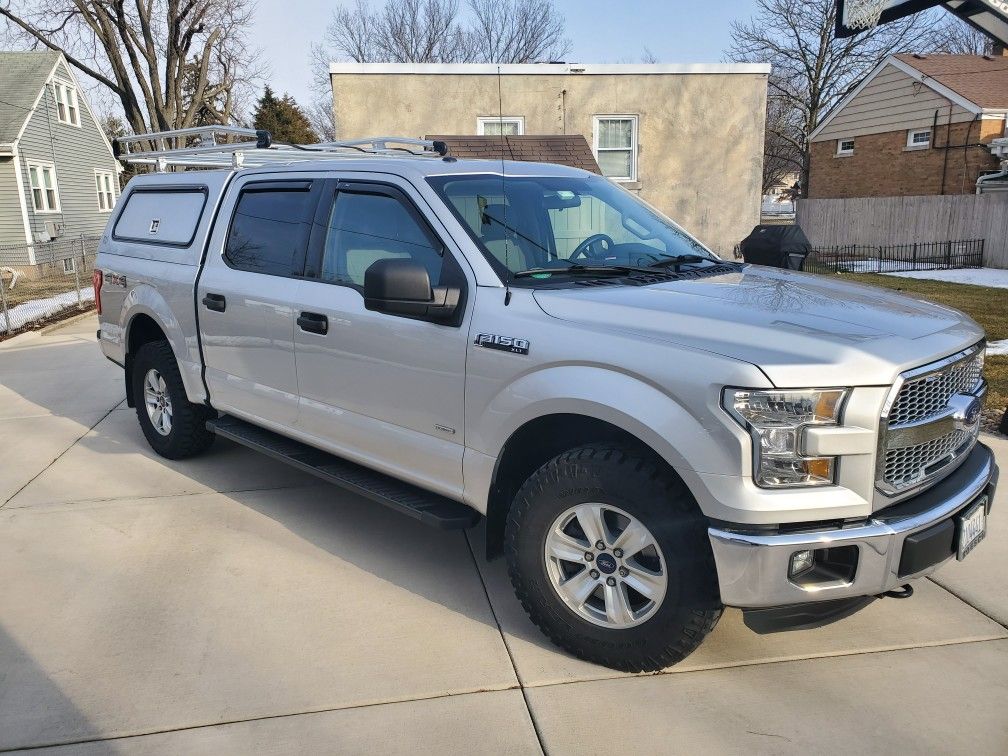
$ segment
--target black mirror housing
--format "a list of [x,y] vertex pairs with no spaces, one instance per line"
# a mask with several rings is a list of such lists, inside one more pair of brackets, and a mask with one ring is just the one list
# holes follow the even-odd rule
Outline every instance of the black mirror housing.
[[457,309],[461,293],[459,288],[446,286],[432,287],[428,273],[425,267],[410,259],[387,258],[376,261],[366,269],[364,280],[364,292],[365,308],[372,311],[440,321],[451,319]]

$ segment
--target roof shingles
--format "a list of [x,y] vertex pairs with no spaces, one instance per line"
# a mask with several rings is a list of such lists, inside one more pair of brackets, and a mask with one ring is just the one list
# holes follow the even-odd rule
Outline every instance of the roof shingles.
[[1008,109],[1008,57],[995,56],[940,54],[921,56],[902,54],[896,56],[901,62],[914,68],[982,108],[997,109]]
[[443,141],[448,145],[450,155],[460,158],[495,159],[553,163],[581,169],[600,174],[600,169],[583,134],[565,135],[482,136],[474,135],[427,135],[427,139]]
[[59,53],[54,51],[38,51],[10,52],[0,51],[0,143],[11,143],[15,141],[21,128],[31,113],[33,105],[57,60]]

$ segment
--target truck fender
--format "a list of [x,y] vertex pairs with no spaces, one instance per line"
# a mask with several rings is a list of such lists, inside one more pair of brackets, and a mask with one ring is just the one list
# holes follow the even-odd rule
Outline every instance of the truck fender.
[[[176,358],[189,402],[202,403],[207,399],[201,377],[201,368],[196,334],[187,335],[175,316],[173,310],[156,288],[146,284],[133,286],[124,299],[119,321],[124,361],[128,364],[133,356],[128,353],[132,328],[138,321],[138,316],[143,315],[150,317],[165,335]],[[193,307],[192,301],[187,301],[184,306]],[[127,372],[127,382],[131,379]]]
[[[624,431],[648,446],[674,469],[701,503],[708,498],[703,480],[697,473],[725,464],[726,450],[739,445],[730,430],[704,423],[668,392],[637,376],[593,365],[564,365],[544,368],[522,376],[505,387],[478,414],[466,413],[475,418],[467,430],[468,445],[476,452],[464,474],[467,489],[474,497],[473,505],[485,511],[495,469],[505,445],[514,433],[531,421],[550,415],[579,415],[603,421]],[[571,439],[571,446],[578,446],[578,439]]]

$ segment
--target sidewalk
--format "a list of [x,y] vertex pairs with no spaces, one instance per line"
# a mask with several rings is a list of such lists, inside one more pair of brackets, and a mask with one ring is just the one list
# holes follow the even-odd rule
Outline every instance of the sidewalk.
[[[87,318],[47,334],[29,333],[0,344],[0,720],[0,750],[46,746],[72,753],[507,753],[596,754],[666,752],[738,753],[921,752],[1000,754],[1008,749],[1008,594],[1002,578],[1008,571],[1008,484],[999,490],[986,540],[969,559],[918,583],[911,601],[879,600],[857,615],[825,628],[761,636],[750,632],[731,609],[700,649],[680,665],[657,675],[627,675],[574,659],[551,646],[529,622],[512,594],[502,562],[482,559],[482,532],[439,532],[242,448],[220,441],[203,458],[173,463],[153,455],[123,399],[121,369],[102,359],[95,341],[95,320]],[[1008,469],[1008,440],[984,437]]]

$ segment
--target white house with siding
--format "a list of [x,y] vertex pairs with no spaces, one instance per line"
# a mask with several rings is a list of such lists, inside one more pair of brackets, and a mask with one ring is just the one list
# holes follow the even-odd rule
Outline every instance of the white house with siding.
[[20,250],[8,249],[3,254],[3,265],[33,265],[45,242],[85,234],[101,234],[119,193],[118,174],[121,169],[73,71],[62,54],[54,51],[0,52],[0,246],[23,245]]

